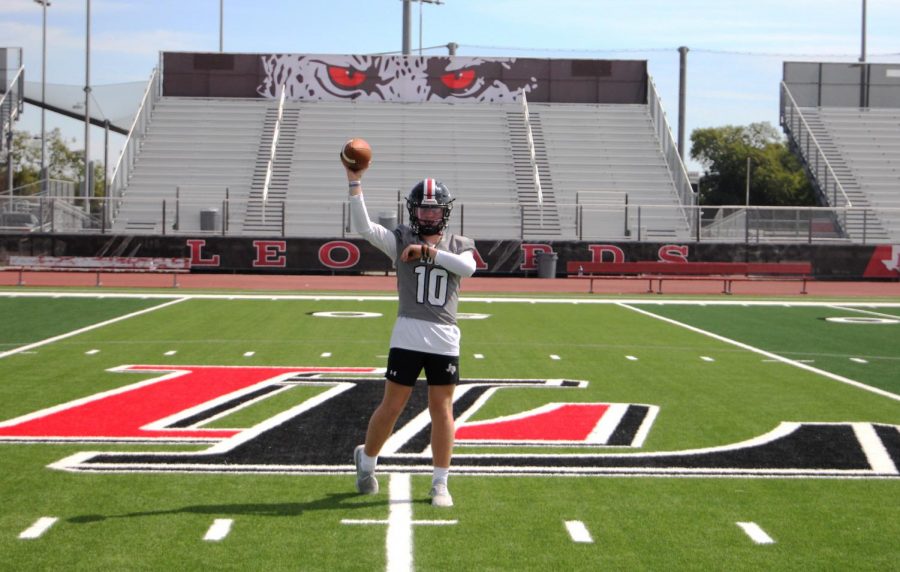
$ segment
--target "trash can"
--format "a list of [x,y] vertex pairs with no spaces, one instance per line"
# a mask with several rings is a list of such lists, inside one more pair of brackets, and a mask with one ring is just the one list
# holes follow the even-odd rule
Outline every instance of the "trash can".
[[210,208],[200,210],[200,231],[215,231],[219,226],[219,211],[215,208]]
[[378,223],[387,229],[387,230],[392,231],[396,228],[398,223],[397,218],[396,212],[392,211],[381,211],[378,216]]
[[556,277],[556,271],[558,256],[556,252],[550,252],[538,251],[536,254],[536,259],[538,270],[538,277],[551,279]]

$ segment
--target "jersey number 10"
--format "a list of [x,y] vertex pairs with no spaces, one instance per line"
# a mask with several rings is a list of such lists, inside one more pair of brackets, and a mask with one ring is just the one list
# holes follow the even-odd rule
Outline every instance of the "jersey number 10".
[[414,270],[417,276],[417,280],[416,301],[421,304],[427,303],[434,306],[444,306],[446,302],[449,276],[447,270],[439,267],[423,266],[417,266]]

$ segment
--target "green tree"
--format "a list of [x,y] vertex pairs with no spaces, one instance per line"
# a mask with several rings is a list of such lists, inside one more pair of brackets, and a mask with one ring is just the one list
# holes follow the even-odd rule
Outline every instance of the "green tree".
[[[57,128],[47,132],[46,162],[48,169],[48,178],[52,179],[72,181],[82,181],[84,173],[84,150],[73,149],[74,139],[67,140],[62,135],[60,130]],[[25,131],[14,131],[13,136],[12,149],[13,171],[13,187],[17,188],[38,182],[40,178],[41,138]],[[94,195],[98,197],[103,196],[103,165],[95,162],[94,171]],[[6,161],[0,168],[4,191],[7,183]],[[29,190],[36,192],[40,189],[36,185]]]
[[742,205],[746,200],[747,159],[750,158],[750,204],[766,206],[812,206],[816,204],[815,193],[798,160],[784,144],[779,133],[769,122],[751,124],[747,126],[727,126],[694,130],[691,135],[691,157],[701,163],[705,172],[700,181],[700,203],[704,205]]

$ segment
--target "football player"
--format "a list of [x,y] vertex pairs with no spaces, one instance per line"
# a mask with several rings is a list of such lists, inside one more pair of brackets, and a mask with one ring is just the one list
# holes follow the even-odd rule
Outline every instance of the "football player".
[[419,374],[424,370],[428,387],[428,405],[431,418],[431,445],[434,470],[430,494],[433,506],[450,507],[453,503],[447,484],[454,440],[453,393],[459,378],[460,331],[456,323],[460,279],[472,275],[476,269],[474,240],[445,232],[454,201],[446,186],[433,178],[417,182],[406,199],[410,225],[400,225],[392,231],[370,220],[363,198],[361,179],[366,169],[354,171],[345,167],[349,183],[351,220],[355,230],[395,262],[399,299],[398,314],[391,337],[383,400],[371,415],[364,444],[354,450],[354,460],[357,471],[356,489],[362,494],[375,494],[380,489],[375,474],[378,453],[393,431],[396,421],[406,405]]

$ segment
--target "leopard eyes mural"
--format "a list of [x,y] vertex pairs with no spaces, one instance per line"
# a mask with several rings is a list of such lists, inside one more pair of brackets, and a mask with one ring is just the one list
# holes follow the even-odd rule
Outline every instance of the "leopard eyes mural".
[[276,98],[280,92],[280,86],[284,85],[288,99],[429,102],[473,101],[478,102],[513,102],[520,91],[529,93],[538,87],[537,79],[525,73],[516,73],[517,58],[473,58],[378,56],[306,55],[283,54],[261,56],[265,76],[256,93],[267,98]]

